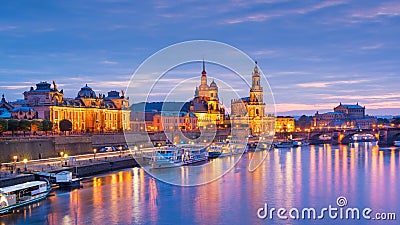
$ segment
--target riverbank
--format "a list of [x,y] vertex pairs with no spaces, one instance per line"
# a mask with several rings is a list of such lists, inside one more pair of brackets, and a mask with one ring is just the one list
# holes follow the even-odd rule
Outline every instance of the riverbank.
[[35,180],[40,179],[40,174],[54,174],[63,171],[71,171],[73,175],[80,178],[118,170],[128,168],[138,167],[139,165],[129,153],[128,155],[120,155],[109,157],[105,157],[97,159],[92,159],[76,161],[71,163],[67,163],[61,162],[53,163],[45,162],[32,165],[29,165],[26,170],[23,168],[17,166],[17,172],[13,171],[0,171],[0,187],[4,187]]

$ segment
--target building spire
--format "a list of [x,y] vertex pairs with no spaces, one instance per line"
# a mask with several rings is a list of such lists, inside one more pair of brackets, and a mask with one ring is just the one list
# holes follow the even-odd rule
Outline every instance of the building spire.
[[253,76],[259,76],[259,71],[258,66],[257,62],[258,64],[257,60],[255,60],[255,64],[253,74]]
[[204,57],[202,62],[203,64],[203,69],[202,73],[206,73],[205,68],[205,64]]

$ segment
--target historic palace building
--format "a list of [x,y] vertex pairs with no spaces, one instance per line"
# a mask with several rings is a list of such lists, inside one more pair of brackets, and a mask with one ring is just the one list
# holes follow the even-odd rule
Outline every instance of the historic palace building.
[[88,85],[83,86],[75,98],[65,98],[63,90],[59,91],[53,80],[53,88],[48,82],[41,82],[36,85],[36,89],[32,88],[28,91],[24,91],[24,99],[26,107],[33,109],[35,116],[40,119],[50,120],[53,124],[54,130],[59,132],[59,122],[64,119],[69,120],[72,124],[72,132],[98,132],[119,131],[123,129],[130,129],[130,120],[129,99],[125,97],[123,90],[121,95],[116,91],[110,91],[107,96],[101,94],[97,95]]
[[205,68],[205,63],[203,60],[203,69],[201,77],[201,83],[195,90],[194,99],[190,102],[190,106],[189,111],[194,113],[197,118],[197,126],[201,129],[206,128],[212,126],[218,126],[225,125],[225,109],[223,105],[219,101],[218,91],[218,87],[214,80],[208,86],[207,74]]
[[250,90],[250,95],[251,96],[239,99],[235,99],[231,101],[231,112],[232,118],[236,124],[245,125],[243,124],[248,124],[252,135],[259,135],[266,132],[269,127],[268,125],[270,118],[265,115],[265,104],[263,100],[263,89],[261,85],[260,78],[260,73],[258,67],[257,62],[255,62],[255,66],[252,75],[252,84]]
[[376,123],[376,119],[372,116],[365,115],[365,107],[358,104],[344,104],[340,103],[337,107],[335,107],[333,112],[329,112],[321,114],[317,111],[314,117],[313,122],[313,126],[321,128],[325,127],[340,128],[361,128],[365,129],[367,128],[371,128],[372,125]]

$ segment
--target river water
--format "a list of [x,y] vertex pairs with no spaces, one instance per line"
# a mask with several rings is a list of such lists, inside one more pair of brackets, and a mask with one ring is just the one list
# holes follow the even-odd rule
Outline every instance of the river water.
[[[220,179],[207,184],[194,187],[182,187],[161,182],[149,175],[142,168],[133,168],[93,177],[83,181],[83,188],[70,191],[57,190],[55,194],[37,204],[22,209],[17,212],[0,217],[0,224],[115,224],[334,224],[367,224],[382,223],[397,224],[400,219],[400,178],[399,173],[400,153],[398,149],[392,148],[383,149],[370,143],[361,143],[347,146],[320,145],[286,149],[278,149],[271,151],[258,169],[253,172],[247,170],[252,153],[243,155],[235,167]],[[271,218],[260,219],[256,212],[267,204],[269,208],[299,209],[301,215],[302,208],[313,207],[318,213],[323,208],[329,206],[346,209],[346,207],[368,208],[372,208],[371,218],[375,218],[375,213],[396,213],[396,220],[379,221],[365,218],[355,219],[338,218],[333,221],[326,213],[323,219],[292,219],[279,219],[276,214]],[[339,207],[337,201],[338,197],[345,197],[348,205]],[[210,162],[217,165],[231,159],[227,157]],[[261,210],[259,216],[263,215],[266,210]]]

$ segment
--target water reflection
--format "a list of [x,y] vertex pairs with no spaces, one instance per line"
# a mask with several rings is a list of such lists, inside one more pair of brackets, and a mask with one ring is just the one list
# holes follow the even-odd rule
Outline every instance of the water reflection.
[[[258,224],[267,222],[273,224],[309,224],[311,221],[281,221],[277,219],[270,221],[261,221],[256,216],[256,210],[266,202],[272,207],[324,207],[335,202],[338,196],[346,196],[351,206],[368,207],[382,211],[397,211],[398,196],[400,152],[394,148],[381,149],[375,145],[361,143],[348,146],[338,146],[324,145],[275,150],[267,153],[265,162],[254,172],[248,172],[248,166],[252,157],[259,157],[253,153],[246,154],[233,169],[222,178],[208,184],[195,187],[183,187],[170,185],[159,181],[148,175],[143,169],[135,168],[95,177],[83,182],[83,188],[71,191],[56,191],[55,195],[38,204],[23,208],[17,213],[0,216],[0,224],[143,224]],[[201,172],[219,171],[237,159],[230,157],[214,160],[208,169]],[[178,168],[184,179],[191,179],[186,167]],[[339,221],[350,224],[355,221]],[[332,221],[318,221],[330,224]],[[200,173],[196,176],[208,176]]]

